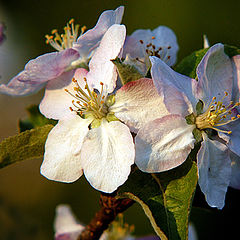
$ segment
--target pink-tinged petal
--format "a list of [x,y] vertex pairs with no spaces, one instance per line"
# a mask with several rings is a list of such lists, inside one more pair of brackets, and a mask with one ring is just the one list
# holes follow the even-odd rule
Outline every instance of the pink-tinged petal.
[[131,131],[137,132],[139,128],[143,127],[146,123],[155,119],[169,114],[163,102],[163,98],[159,96],[157,91],[153,83],[152,79],[143,78],[136,81],[125,84],[122,88],[117,91],[115,97],[115,103],[110,109],[110,111],[114,112],[116,117],[118,118],[130,127]]
[[[233,85],[233,72],[231,60],[224,52],[224,44],[216,44],[210,48],[201,61],[197,68],[198,84],[196,85],[195,94],[196,98],[201,99],[205,103],[210,103],[213,97],[216,97],[220,101],[225,94],[225,92],[228,92],[228,95],[223,102],[228,105],[231,98],[232,89]],[[208,104],[204,105],[207,109]]]
[[103,37],[99,47],[94,54],[89,64],[89,68],[90,70],[87,76],[88,81],[91,86],[101,91],[101,86],[100,82],[104,83],[105,92],[110,93],[114,90],[116,86],[117,74],[116,66],[110,61],[116,58],[119,54],[121,50],[125,40],[126,33],[126,29],[124,25],[120,25],[114,24],[116,25],[111,26],[108,30]]
[[64,72],[69,70],[70,67],[71,69],[71,63],[79,58],[79,53],[76,51],[70,48],[63,51],[59,52],[48,53],[40,56],[35,59],[29,61],[26,65],[24,70],[19,74],[17,78],[19,81],[30,82],[42,83],[58,77],[59,76]]
[[178,114],[185,117],[187,115],[193,112],[197,103],[197,101],[192,93],[192,87],[196,84],[196,80],[190,78],[186,76],[180,74],[171,69],[170,67],[157,57],[149,57],[152,64],[151,74],[155,85],[158,91],[159,95],[164,97],[164,102],[168,111],[174,114]]
[[231,166],[231,177],[230,184],[229,186],[240,190],[240,157],[232,152],[230,152]]
[[89,30],[78,38],[77,42],[73,44],[73,46],[81,55],[81,59],[82,57],[85,61],[86,60],[91,56],[91,52],[98,47],[103,36],[110,27],[115,24],[120,24],[122,20],[122,17],[124,12],[124,8],[125,7],[121,6],[114,10],[108,10],[103,12],[99,18],[98,22],[94,28]]
[[55,240],[77,240],[77,238],[82,231],[84,230],[84,226],[78,223],[78,222],[71,209],[69,205],[65,205],[61,204],[62,205],[58,205],[56,209],[56,214],[54,222],[55,234]]
[[148,123],[142,128],[139,131],[135,138],[136,152],[136,165],[143,171],[152,173],[165,171],[176,167],[183,163],[186,159],[192,148],[193,149],[195,140],[192,134],[193,128],[194,130],[194,125],[188,125],[185,119],[178,115],[173,115],[173,114],[155,120]]
[[131,166],[134,162],[135,153],[133,140],[130,132],[127,126],[118,121],[113,121],[108,123],[107,121],[103,120],[100,127],[91,129],[84,142],[81,153],[82,164],[84,171],[85,176],[92,186],[98,190],[108,193],[110,193],[114,191],[127,180],[129,173],[130,175]]
[[10,81],[7,85],[3,84],[0,85],[0,93],[9,95],[14,96],[24,96],[29,95],[35,93],[45,86],[46,84],[47,83],[43,83],[37,84],[39,83],[22,82],[18,81],[18,74],[17,76],[10,80]]
[[48,118],[52,118],[57,120],[67,118],[74,113],[68,108],[72,107],[74,109],[72,102],[72,100],[75,100],[73,96],[72,96],[64,90],[67,89],[70,93],[75,94],[74,88],[76,85],[72,81],[73,76],[77,79],[80,86],[84,88],[85,83],[84,78],[87,74],[87,70],[83,69],[84,68],[80,68],[75,71],[73,70],[69,72],[64,73],[59,77],[48,82],[46,88],[44,97],[41,102],[39,107],[41,112],[44,116]]
[[229,155],[229,151],[227,147],[223,144],[217,141],[210,140],[204,133],[203,138],[204,140],[200,149],[197,155],[198,166],[199,178],[198,182],[202,192],[204,193],[207,203],[212,207],[216,207],[220,209],[224,208],[225,199],[225,195],[230,182],[231,176],[231,161]]
[[45,151],[44,158],[43,162],[41,166],[41,174],[47,178],[51,180],[70,183],[77,180],[82,174],[82,166],[80,158],[80,153],[84,139],[87,134],[89,130],[88,127],[91,122],[87,119],[83,119],[76,115],[70,119],[65,120],[60,120],[56,126],[51,130],[48,136],[45,146]]
[[240,89],[240,55],[237,55],[232,58],[233,70],[233,78],[234,78],[233,82],[233,86],[232,99],[234,102],[239,102],[240,100],[240,93],[239,95]]
[[154,45],[155,45],[157,49],[160,47],[163,49],[159,52],[159,56],[160,55],[162,60],[167,63],[167,65],[171,66],[175,64],[177,58],[177,54],[179,47],[178,45],[176,36],[174,32],[169,28],[165,26],[160,26],[155,29],[154,29],[152,33],[155,38],[152,41]]

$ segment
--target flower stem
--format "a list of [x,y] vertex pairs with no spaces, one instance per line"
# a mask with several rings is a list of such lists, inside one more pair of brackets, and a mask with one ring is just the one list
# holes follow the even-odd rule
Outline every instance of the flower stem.
[[94,217],[86,227],[84,231],[79,235],[77,240],[95,240],[99,239],[102,234],[108,227],[111,222],[115,219],[118,214],[123,212],[131,206],[133,205],[134,201],[130,199],[125,198],[123,199],[119,199],[115,198],[115,194],[104,194],[102,193],[100,197],[100,201],[101,209],[96,213]]

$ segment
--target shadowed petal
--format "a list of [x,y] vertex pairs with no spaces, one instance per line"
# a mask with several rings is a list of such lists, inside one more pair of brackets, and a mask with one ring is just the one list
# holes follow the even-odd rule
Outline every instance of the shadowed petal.
[[230,182],[231,176],[231,161],[229,155],[229,151],[225,145],[217,141],[212,141],[204,134],[203,136],[204,140],[200,149],[197,155],[199,176],[199,180],[198,182],[202,192],[204,193],[207,203],[212,207],[216,207],[220,209],[224,208],[225,199],[225,195]]
[[[228,96],[225,98],[224,103],[227,107],[231,98],[233,78],[232,65],[230,58],[224,53],[224,44],[216,44],[210,48],[201,61],[197,68],[198,83],[195,90],[195,94],[196,98],[201,99],[205,103],[210,103],[213,97],[217,97],[217,100],[221,100],[224,95],[224,92],[228,92]],[[205,106],[207,109],[208,105]]]
[[17,76],[10,80],[10,81],[7,85],[3,84],[0,85],[0,93],[9,95],[14,96],[24,96],[32,94],[37,92],[47,84],[45,83],[37,83],[21,82],[17,80],[18,76]]
[[12,79],[10,81],[7,85],[0,85],[0,93],[8,94],[14,96],[22,96],[31,94],[36,92],[46,85],[44,84],[50,80],[54,79],[58,77],[62,74],[70,67],[71,63],[79,57],[79,53],[72,49],[68,49],[64,51],[58,52],[48,53],[40,56],[35,59],[31,60],[25,65],[25,69]]
[[118,121],[106,122],[104,119],[100,127],[91,129],[84,142],[81,153],[82,164],[84,171],[85,176],[92,186],[98,190],[105,192],[110,193],[114,191],[127,180],[129,173],[130,175],[131,166],[134,162],[134,158],[135,154],[133,140],[130,132],[127,126]]
[[103,12],[99,18],[98,22],[94,28],[89,30],[78,38],[77,42],[73,44],[73,48],[77,50],[77,51],[81,53],[81,58],[83,58],[83,61],[88,59],[90,56],[92,51],[99,46],[99,44],[103,36],[110,27],[114,24],[120,24],[123,16],[124,8],[122,5],[115,10],[108,10]]
[[196,82],[195,80],[188,77],[180,74],[171,69],[168,65],[158,58],[154,57],[150,57],[150,59],[152,66],[151,72],[154,83],[159,93],[159,95],[164,97],[164,103],[166,104],[166,108],[172,113],[181,115],[185,117],[187,115],[193,112],[197,101],[192,93],[192,89]]
[[230,152],[231,166],[231,178],[230,185],[228,186],[234,187],[232,188],[239,189],[240,191],[240,157],[232,152]]
[[233,70],[233,76],[234,80],[233,85],[232,100],[235,102],[239,102],[240,100],[240,93],[239,95],[240,89],[240,55],[237,55],[232,58]]
[[80,153],[84,139],[88,132],[89,131],[88,126],[90,123],[88,119],[83,119],[76,115],[70,119],[65,120],[60,120],[56,126],[51,130],[48,136],[45,146],[45,151],[44,158],[43,162],[41,166],[41,174],[47,178],[53,180],[63,182],[72,182],[78,179],[82,174],[82,165],[80,159]]
[[35,59],[29,61],[26,65],[24,71],[23,71],[18,75],[17,79],[20,81],[35,82],[39,83],[48,81],[55,78],[59,76],[64,72],[70,67],[71,63],[79,57],[79,53],[76,51],[72,49],[66,49],[66,50],[59,52],[48,53],[40,56]]
[[139,131],[135,138],[136,152],[136,164],[142,171],[154,173],[155,172],[160,172],[168,170],[178,166],[183,163],[186,159],[191,150],[194,146],[195,139],[193,137],[192,132],[194,128],[194,125],[188,125],[185,119],[178,115],[173,115],[173,114],[155,120],[148,123],[142,128]]
[[115,104],[110,108],[110,111],[113,111],[118,118],[130,127],[132,131],[137,132],[139,128],[140,128],[146,123],[155,119],[169,114],[163,102],[163,98],[159,96],[157,91],[153,83],[152,79],[143,78],[136,81],[125,84],[123,87],[116,92],[115,100]]

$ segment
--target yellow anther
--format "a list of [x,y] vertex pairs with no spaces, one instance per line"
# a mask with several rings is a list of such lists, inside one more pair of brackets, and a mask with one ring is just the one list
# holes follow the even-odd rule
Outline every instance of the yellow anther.
[[240,115],[238,113],[237,118],[240,118]]
[[53,29],[51,32],[52,34],[56,34],[58,32],[57,29]]
[[70,24],[74,23],[74,19],[73,18],[69,20],[69,24]]
[[224,91],[226,92],[224,92],[225,96],[228,96],[228,92]]
[[232,132],[233,131],[228,131],[228,134],[231,134]]
[[152,39],[155,39],[154,35],[153,37],[152,35]]
[[76,83],[78,81],[74,78],[72,78],[72,82]]
[[236,118],[237,117],[232,117],[231,120],[235,120]]
[[212,99],[213,101],[216,100],[216,97],[213,97]]
[[105,84],[103,82],[99,82],[101,83],[99,84],[103,86]]
[[63,89],[67,92],[69,92],[68,89]]
[[82,34],[86,31],[87,27],[85,26],[84,25],[81,29],[81,34]]

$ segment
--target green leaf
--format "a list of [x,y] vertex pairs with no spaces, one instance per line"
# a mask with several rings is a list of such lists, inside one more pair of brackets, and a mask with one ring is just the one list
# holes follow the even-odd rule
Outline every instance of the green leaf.
[[129,82],[137,80],[144,77],[137,69],[134,65],[126,64],[122,62],[119,58],[117,58],[111,61],[115,64],[115,65],[117,68],[122,84],[124,85]]
[[230,58],[236,55],[240,55],[240,49],[234,46],[232,46],[225,44],[224,47],[224,51]]
[[186,240],[188,235],[188,223],[191,206],[197,182],[197,168],[196,163],[191,160],[195,152],[192,151],[188,159],[180,166],[174,169],[162,173],[154,174],[144,173],[139,170],[134,171],[129,177],[128,181],[121,187],[118,193],[120,197],[127,197],[134,200],[140,204],[151,223],[155,231],[162,240]]
[[44,153],[44,148],[46,139],[50,130],[52,129],[53,125],[44,125],[46,126],[39,127],[31,130],[27,130],[15,136],[7,138],[0,143],[0,168],[2,168],[13,163],[29,159],[37,158],[38,157],[42,157]]
[[176,71],[184,75],[186,75],[192,78],[196,78],[196,69],[198,65],[207,51],[209,50],[207,49],[203,49],[196,51],[191,54],[183,59],[175,68],[175,72]]
[[38,127],[43,126],[47,124],[55,125],[58,122],[55,120],[49,119],[45,117],[41,114],[37,105],[31,105],[26,109],[28,114],[28,118],[24,120],[19,120],[18,127],[19,125],[19,131],[21,132],[32,129]]

